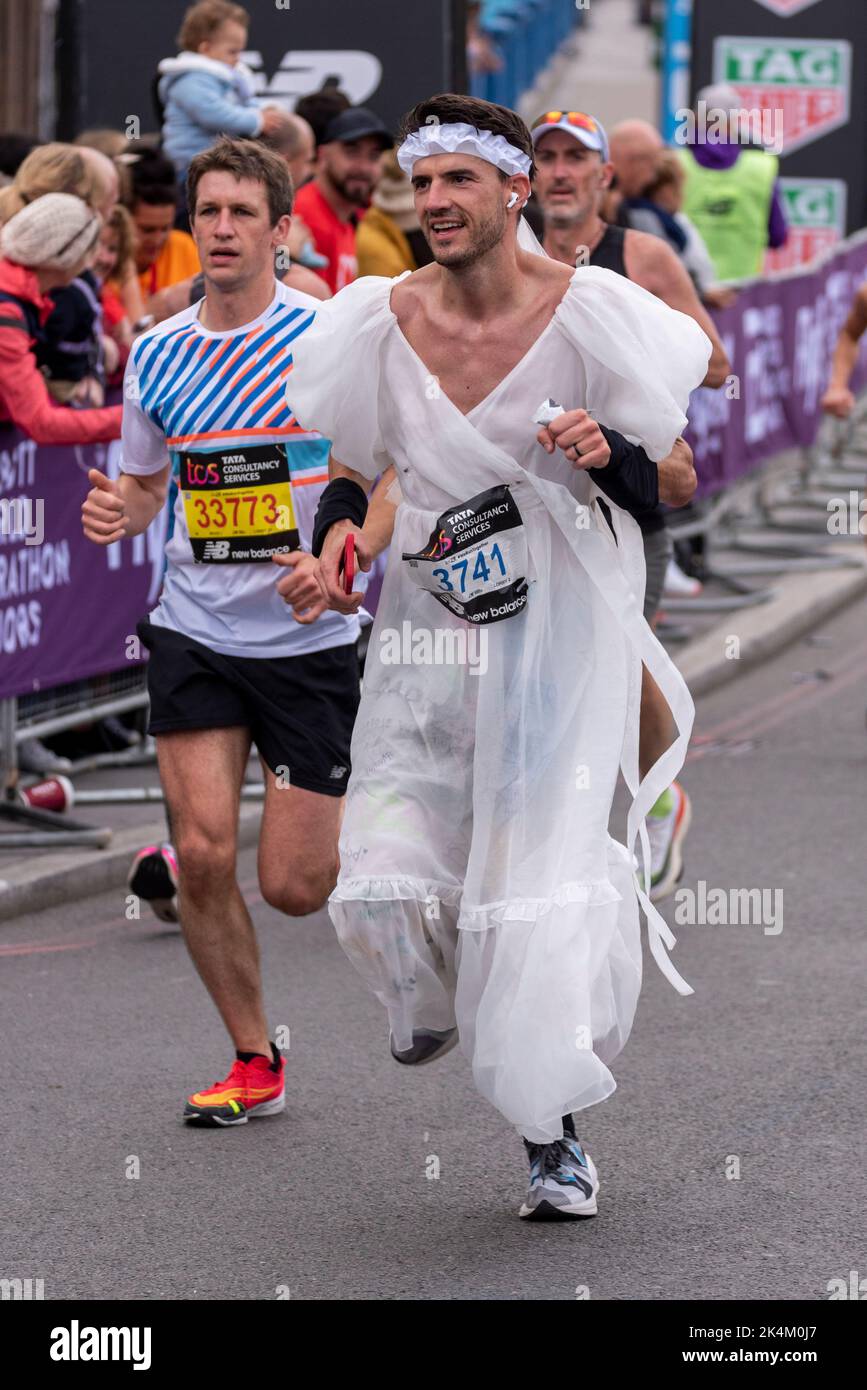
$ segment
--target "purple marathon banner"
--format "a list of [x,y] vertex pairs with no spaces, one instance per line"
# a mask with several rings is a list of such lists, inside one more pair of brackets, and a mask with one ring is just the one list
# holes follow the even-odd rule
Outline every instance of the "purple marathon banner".
[[146,534],[102,548],[86,541],[81,530],[81,506],[89,489],[87,470],[95,466],[112,478],[118,475],[119,443],[80,446],[38,446],[11,427],[0,427],[0,698],[23,695],[115,671],[142,660],[134,624],[155,605],[162,579],[166,524],[165,509]]
[[[165,507],[145,534],[101,548],[83,538],[80,508],[90,487],[86,474],[92,466],[114,479],[119,474],[120,442],[82,446],[39,446],[11,426],[0,426],[0,699],[24,695],[125,669],[146,659],[135,631],[136,623],[156,605],[162,582],[168,513]],[[366,590],[365,610],[375,614],[385,563],[385,554],[375,561]]]
[[[822,416],[819,403],[827,386],[833,350],[858,288],[867,278],[867,233],[861,233],[834,248],[827,258],[812,268],[744,284],[731,307],[712,313],[732,366],[728,384],[719,389],[699,388],[690,399],[686,437],[694,452],[699,498],[718,493],[770,457],[792,447],[807,447],[814,443]],[[865,335],[851,388],[856,392],[867,383],[867,339]]]

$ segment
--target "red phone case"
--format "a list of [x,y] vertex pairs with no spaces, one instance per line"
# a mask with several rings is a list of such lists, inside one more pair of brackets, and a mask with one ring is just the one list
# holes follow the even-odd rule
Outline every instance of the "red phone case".
[[345,540],[343,563],[344,585],[344,591],[347,595],[352,593],[355,573],[355,542],[354,533],[349,533]]

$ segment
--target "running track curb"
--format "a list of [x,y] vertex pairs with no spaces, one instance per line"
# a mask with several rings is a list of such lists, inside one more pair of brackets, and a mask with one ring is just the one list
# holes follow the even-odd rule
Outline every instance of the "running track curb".
[[[756,608],[733,613],[674,657],[694,696],[706,694],[771,657],[815,625],[867,592],[867,558],[860,558],[859,568],[790,575],[781,580],[777,597]],[[148,842],[161,842],[165,833],[164,820],[148,825],[130,827],[115,836],[108,850],[73,849],[46,872],[36,859],[5,877],[0,865],[0,922],[112,889],[124,887],[133,854]],[[262,807],[242,809],[239,825],[239,849],[256,844]],[[740,641],[740,657],[736,661],[725,656],[727,640],[734,634]],[[842,553],[853,556],[852,546],[844,545]]]
[[[848,542],[828,547],[828,554],[841,554],[856,562],[851,568],[789,574],[777,582],[778,594],[764,605],[732,613],[673,658],[686,680],[693,697],[707,694],[772,657],[825,619],[834,615],[867,591],[867,557],[864,546],[854,548]],[[725,654],[732,635],[739,639],[739,657],[735,660]]]

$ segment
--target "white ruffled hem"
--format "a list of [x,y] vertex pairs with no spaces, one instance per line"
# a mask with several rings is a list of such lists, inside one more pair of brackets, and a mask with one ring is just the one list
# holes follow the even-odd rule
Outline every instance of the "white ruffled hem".
[[410,875],[389,876],[359,876],[340,878],[330,897],[330,903],[375,899],[386,901],[400,901],[415,900],[426,906],[440,901],[451,907],[460,905],[461,889],[456,885],[426,880]]
[[[609,879],[590,882],[571,882],[563,884],[548,897],[505,900],[481,905],[474,908],[461,907],[457,925],[460,930],[482,930],[504,922],[534,922],[553,910],[571,904],[597,906],[620,901],[622,896]],[[436,883],[409,876],[383,878],[359,876],[340,881],[331,896],[331,901],[347,902],[374,899],[393,901],[417,900],[427,909],[435,909],[440,903],[452,909],[461,905],[461,889],[454,885]]]
[[562,1134],[562,1115],[603,1101],[616,1087],[608,1065],[625,1045],[631,1028],[641,983],[641,953],[637,901],[630,864],[621,846],[612,843],[609,858],[611,881],[561,884],[548,898],[462,910],[458,888],[407,876],[346,878],[330,897],[330,912],[342,947],[388,1011],[390,1029],[398,1049],[409,1048],[414,1030],[458,1027],[461,1046],[480,1092],[531,1141],[548,1143]]

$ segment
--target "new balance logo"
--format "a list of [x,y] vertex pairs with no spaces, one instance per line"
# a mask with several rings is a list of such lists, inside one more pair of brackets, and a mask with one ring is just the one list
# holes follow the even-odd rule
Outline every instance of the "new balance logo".
[[329,775],[331,779],[337,780],[342,778],[345,774],[347,770],[346,766],[337,765],[333,766]]
[[225,540],[220,541],[206,541],[204,548],[203,555],[204,560],[210,559],[217,560],[228,558],[230,551],[230,547],[229,542]]
[[361,50],[307,50],[293,49],[283,54],[278,70],[271,75],[265,65],[261,51],[247,51],[241,56],[253,72],[255,95],[274,97],[291,109],[299,97],[317,90],[329,81],[347,93],[353,105],[361,105],[378,89],[382,75],[382,64],[374,54]]

